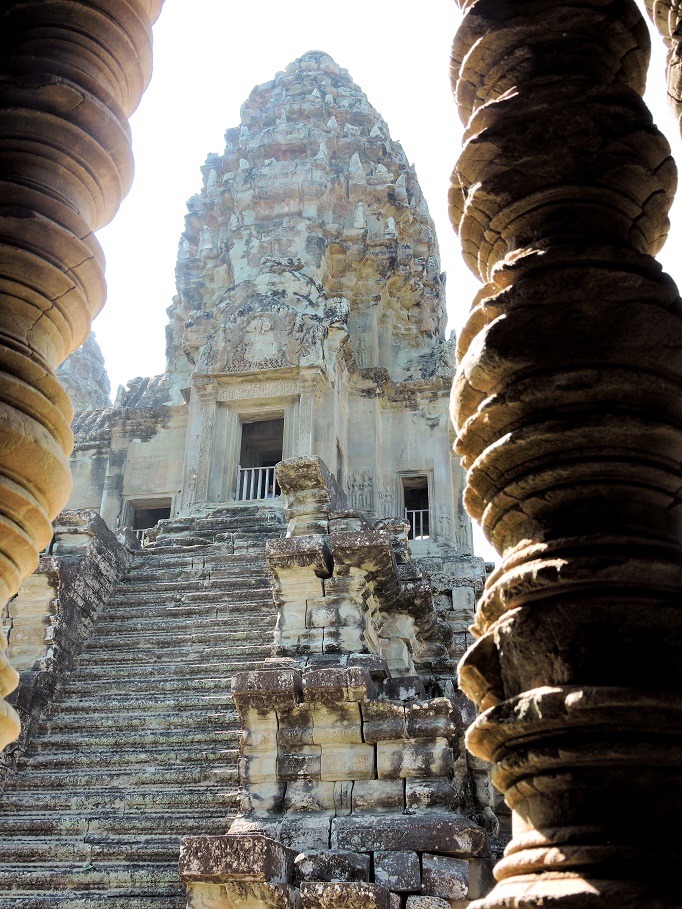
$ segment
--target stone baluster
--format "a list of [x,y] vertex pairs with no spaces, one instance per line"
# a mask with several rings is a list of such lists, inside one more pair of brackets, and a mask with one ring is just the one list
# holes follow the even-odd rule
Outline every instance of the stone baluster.
[[[103,254],[92,232],[111,220],[132,181],[133,166],[127,118],[137,105],[151,75],[151,24],[160,11],[162,0],[128,0],[115,4],[98,0],[65,0],[59,5],[29,0],[4,4],[0,19],[2,58],[0,81],[0,366],[2,444],[0,448],[0,601],[5,602],[38,563],[38,552],[51,540],[51,521],[65,504],[71,488],[68,460],[72,445],[70,400],[55,378],[54,369],[88,336],[91,320],[103,305],[105,294]],[[15,714],[1,704],[0,747],[19,734]],[[0,693],[5,694],[16,684],[16,675],[4,661],[0,668]]]
[[667,82],[668,100],[682,130],[682,59],[679,48],[682,37],[682,9],[678,0],[646,0],[647,11],[663,38],[668,51],[667,56]]
[[468,265],[484,281],[460,338],[458,371],[453,390],[453,416],[459,432],[457,447],[467,471],[466,506],[503,557],[479,603],[474,629],[477,640],[460,664],[460,684],[483,710],[467,736],[470,750],[494,764],[494,780],[513,810],[513,839],[496,870],[498,885],[477,908],[678,906],[679,849],[661,833],[675,828],[681,807],[679,726],[682,563],[679,466],[682,454],[682,306],[675,286],[652,258],[665,239],[676,174],[669,150],[641,99],[649,52],[647,27],[634,2],[601,0],[498,3],[491,0],[459,0],[465,16],[453,46],[453,83],[466,131],[464,149],[453,176],[450,205]]

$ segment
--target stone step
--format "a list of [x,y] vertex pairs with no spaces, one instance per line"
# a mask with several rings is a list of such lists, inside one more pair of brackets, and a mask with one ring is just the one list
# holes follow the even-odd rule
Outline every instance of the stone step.
[[174,598],[151,591],[144,593],[133,591],[119,594],[111,598],[107,607],[101,616],[116,615],[122,612],[124,616],[129,614],[129,609],[144,607],[152,616],[157,609],[161,613],[166,609],[182,605],[229,606],[236,614],[262,609],[268,606],[272,609],[272,597],[269,588],[214,590],[192,590],[188,584],[185,593],[180,593]]
[[160,626],[166,630],[177,628],[185,629],[189,626],[201,630],[228,626],[230,631],[250,631],[252,636],[254,619],[260,622],[270,620],[273,630],[275,626],[275,608],[270,600],[265,608],[261,608],[261,603],[252,613],[242,612],[235,613],[229,605],[172,605],[150,611],[141,607],[133,610],[107,608],[94,625],[91,640],[102,639],[113,633],[118,634],[146,629],[153,630]]
[[163,731],[188,730],[210,732],[234,728],[236,721],[234,708],[215,711],[197,711],[192,709],[149,712],[143,708],[136,711],[126,710],[119,713],[85,713],[72,710],[65,705],[61,710],[45,718],[41,723],[40,731],[61,732],[70,732],[92,740],[90,729],[101,732],[108,730],[116,730],[130,734],[134,732],[136,741],[140,740],[138,733],[144,734],[154,732],[157,737],[163,737]]
[[270,656],[271,646],[259,645],[208,646],[204,644],[176,644],[176,646],[143,652],[141,648],[120,648],[109,650],[102,648],[93,647],[79,656],[79,665],[101,664],[103,660],[112,665],[137,667],[141,672],[153,673],[157,666],[180,662],[223,661],[225,672],[236,672],[258,668],[263,660]]
[[122,728],[120,723],[88,729],[86,737],[82,733],[83,725],[76,722],[76,718],[66,723],[55,723],[51,729],[43,729],[40,736],[32,741],[30,754],[41,754],[52,749],[59,752],[74,750],[81,741],[85,749],[127,749],[153,753],[157,750],[167,749],[171,752],[180,745],[195,746],[202,749],[211,748],[218,750],[233,747],[239,733],[239,725],[236,717],[228,714],[223,717],[223,722],[212,727],[203,724],[201,729],[189,722],[179,722],[174,725],[151,729],[142,724],[133,729]]
[[245,627],[233,628],[228,619],[210,621],[205,619],[192,624],[190,634],[186,620],[170,622],[142,623],[138,626],[137,621],[133,620],[126,623],[112,623],[103,627],[98,625],[93,636],[86,646],[88,650],[103,648],[105,651],[121,643],[129,646],[134,642],[140,641],[141,646],[163,646],[178,643],[214,642],[229,643],[233,641],[240,644],[246,641],[254,641],[253,625],[250,631]]
[[103,813],[103,811],[121,813],[142,809],[152,810],[156,813],[173,814],[176,809],[215,810],[237,799],[237,790],[216,786],[200,786],[186,785],[179,789],[175,784],[167,788],[135,786],[132,790],[123,787],[119,789],[83,788],[77,792],[58,790],[8,791],[2,794],[3,811],[34,813],[39,810],[76,813],[85,812]]
[[134,578],[130,578],[117,586],[112,598],[115,600],[118,593],[154,594],[158,596],[176,593],[187,593],[189,583],[195,590],[223,590],[230,587],[268,589],[268,576],[265,567],[256,571],[252,566],[237,566],[232,572],[219,574],[215,572],[198,578],[186,577],[164,577],[162,573],[152,571]]
[[[163,830],[166,835],[222,834],[227,832],[234,817],[234,811],[221,806],[212,810],[208,807],[199,815],[194,811],[174,810],[172,814],[162,814],[152,811],[136,811],[126,815],[120,814],[90,812],[86,815],[54,812],[38,813],[28,811],[3,817],[3,836],[84,836],[97,834],[111,836],[152,836]],[[238,802],[235,795],[234,806]]]
[[[180,677],[173,675],[132,677],[126,680],[125,691],[134,696],[144,693],[156,695],[172,692],[183,692],[188,699],[202,692],[231,691],[232,677],[228,672],[219,676],[212,676]],[[116,679],[110,677],[85,679],[78,677],[65,682],[56,702],[62,703],[69,697],[92,697],[100,691],[106,703]]]
[[[160,663],[155,659],[153,678],[166,678],[171,675],[175,678],[188,680],[206,675],[225,677],[231,677],[235,672],[240,671],[233,668],[235,664],[235,660],[196,660],[192,658],[175,663],[171,661]],[[117,665],[110,665],[105,662],[95,663],[91,661],[86,663],[80,662],[70,676],[70,680],[77,682],[81,681],[85,682],[89,679],[101,679],[109,681],[113,687],[121,683],[121,667]],[[127,678],[134,678],[150,677],[148,671],[137,661],[136,674],[126,673]],[[268,656],[268,667],[274,669],[280,667],[280,662]],[[281,665],[286,665],[282,660]]]
[[63,747],[59,747],[51,737],[40,743],[40,750],[29,752],[17,761],[17,771],[24,774],[50,767],[79,767],[94,763],[101,767],[145,763],[154,766],[177,764],[227,763],[236,761],[239,730],[235,722],[235,728],[229,732],[211,736],[193,736],[194,741],[187,742],[188,736],[186,732],[176,733],[174,742],[169,742],[167,733],[159,740],[148,744],[140,741],[137,735],[133,740],[112,734],[106,743],[104,735],[99,735],[96,744],[90,735],[81,745],[74,736],[62,737]]
[[64,891],[71,890],[108,889],[112,888],[121,890],[135,888],[140,896],[145,893],[156,895],[165,894],[174,895],[183,891],[182,882],[178,879],[177,870],[167,863],[141,863],[121,864],[115,863],[79,864],[68,862],[51,863],[43,865],[26,865],[7,862],[0,865],[0,893],[8,890],[29,891],[33,890]]
[[84,863],[96,860],[112,862],[172,862],[178,859],[181,836],[177,834],[168,836],[140,836],[136,837],[89,833],[84,836],[3,836],[3,853],[11,857],[13,863],[32,863],[75,862]]
[[12,890],[10,896],[5,896],[0,890],[0,909],[89,909],[101,906],[105,909],[185,909],[186,899],[184,888],[178,894],[168,893],[160,895],[136,895],[125,889],[120,890],[109,888],[105,890],[88,889],[86,897],[70,891],[62,893],[52,891],[28,893]]
[[234,787],[238,786],[237,755],[233,755],[229,763],[221,765],[217,762],[195,767],[180,765],[173,767],[153,765],[125,767],[126,756],[124,752],[121,756],[121,766],[116,768],[104,768],[96,764],[91,767],[70,768],[62,767],[61,772],[32,770],[27,773],[22,773],[5,781],[4,794],[24,792],[28,790],[51,790],[64,791],[98,787],[101,791],[134,787],[158,787],[160,791],[167,787],[199,786],[203,784]]

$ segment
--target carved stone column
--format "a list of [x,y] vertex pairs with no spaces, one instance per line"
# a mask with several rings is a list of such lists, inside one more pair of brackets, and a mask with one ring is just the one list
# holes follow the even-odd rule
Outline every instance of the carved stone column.
[[679,905],[679,840],[665,839],[662,831],[674,829],[682,807],[680,662],[682,565],[679,466],[682,459],[682,306],[675,286],[652,258],[664,241],[676,174],[667,146],[641,100],[649,49],[646,26],[633,1],[587,0],[502,3],[485,0],[459,0],[466,14],[453,48],[453,78],[467,141],[453,178],[451,213],[469,265],[484,282],[460,339],[460,364],[453,392],[453,416],[460,432],[457,446],[469,475],[465,503],[503,557],[480,602],[474,629],[477,639],[460,666],[461,685],[483,710],[468,735],[469,748],[495,765],[494,779],[513,811],[513,839],[496,871],[498,886],[478,907],[670,907]]
[[[66,502],[71,486],[67,459],[72,446],[70,401],[54,376],[54,369],[88,336],[91,320],[104,303],[103,254],[92,232],[111,220],[131,182],[133,167],[127,118],[138,103],[151,74],[151,23],[160,11],[162,0],[129,0],[114,4],[101,0],[69,0],[51,5],[37,0],[9,1],[0,12],[0,403],[0,601],[5,602],[37,564],[39,552],[51,538],[50,522]],[[18,734],[15,717],[6,711],[0,719],[0,747]],[[16,675],[6,666],[0,666],[0,693],[12,690]]]
[[682,130],[682,56],[680,52],[680,42],[682,38],[682,9],[679,0],[646,0],[647,11],[661,34],[668,50],[667,59],[667,70],[668,100],[678,119],[678,124]]

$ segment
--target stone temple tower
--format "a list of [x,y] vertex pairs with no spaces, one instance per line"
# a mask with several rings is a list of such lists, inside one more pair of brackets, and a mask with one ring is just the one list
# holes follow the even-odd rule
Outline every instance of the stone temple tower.
[[[446,403],[453,374],[453,343],[445,339],[445,289],[433,223],[413,169],[383,120],[351,77],[326,54],[310,51],[265,85],[255,87],[242,109],[242,125],[227,131],[224,155],[210,155],[203,168],[203,189],[190,200],[177,260],[177,294],[169,311],[166,375],[132,382],[109,417],[115,454],[103,464],[101,448],[94,460],[81,443],[87,462],[76,467],[88,474],[96,461],[103,486],[102,514],[110,526],[130,525],[142,530],[137,511],[169,516],[197,513],[217,505],[274,497],[274,465],[283,458],[315,454],[323,460],[348,494],[350,504],[372,519],[408,516],[415,555],[441,557],[471,552],[470,524],[461,504],[461,469],[451,455]],[[70,504],[100,508],[96,482],[89,476]],[[156,426],[146,415],[143,435],[128,411],[151,405],[161,406]]]
[[[18,891],[47,909],[66,891],[94,906],[112,899],[127,909],[183,906],[206,908],[370,909],[456,907],[482,895],[490,884],[490,857],[504,845],[504,821],[484,764],[467,761],[462,741],[472,708],[456,687],[456,664],[470,642],[468,630],[485,577],[485,564],[471,553],[471,527],[462,505],[463,471],[454,455],[447,413],[455,343],[444,338],[445,291],[434,227],[412,166],[358,86],[327,54],[310,51],[250,94],[238,128],[227,130],[225,153],[207,158],[201,191],[191,199],[177,259],[177,294],[169,310],[166,373],[132,380],[108,407],[106,393],[92,394],[102,364],[94,343],[65,365],[71,387],[87,384],[74,424],[73,497],[55,524],[52,548],[2,615],[13,663],[22,673],[16,701],[24,723],[19,744],[8,757],[0,817],[16,833],[0,871],[0,891]],[[40,857],[38,872],[25,857]]]
[[181,509],[250,496],[262,477],[253,471],[294,455],[319,454],[347,490],[352,504],[374,518],[403,514],[406,507],[417,524],[413,536],[470,552],[469,525],[459,507],[459,471],[448,469],[445,399],[450,380],[452,348],[444,339],[444,285],[433,224],[414,172],[383,120],[348,74],[326,54],[312,51],[293,63],[272,81],[256,88],[242,108],[242,125],[227,132],[225,154],[206,159],[202,192],[191,200],[177,264],[178,295],[171,309],[168,336],[168,373],[192,391]]

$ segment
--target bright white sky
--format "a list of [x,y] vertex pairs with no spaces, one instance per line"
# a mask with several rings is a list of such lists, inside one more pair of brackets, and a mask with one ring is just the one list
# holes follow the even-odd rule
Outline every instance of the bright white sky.
[[[107,261],[108,303],[93,326],[103,350],[114,396],[117,386],[138,375],[154,375],[164,371],[165,313],[174,293],[174,266],[188,198],[201,188],[200,168],[209,152],[223,153],[225,129],[239,125],[239,108],[255,85],[269,80],[287,64],[309,50],[324,50],[349,72],[387,122],[394,139],[400,140],[410,161],[414,163],[438,231],[443,269],[447,272],[450,327],[459,330],[478,285],[459,257],[459,245],[447,218],[447,192],[450,174],[458,156],[461,128],[449,87],[449,50],[461,16],[453,0],[425,0],[421,5],[405,0],[344,0],[344,4],[329,4],[315,0],[259,0],[250,4],[211,0],[167,0],[155,28],[154,78],[131,121],[136,169],[135,183],[113,223],[98,233]],[[658,123],[671,140],[677,160],[682,161],[676,125],[665,104],[664,54],[659,36],[655,35],[648,101]],[[680,271],[675,256],[681,234],[673,209],[673,231],[660,260],[673,275]],[[487,558],[493,553],[487,546],[476,550]]]

